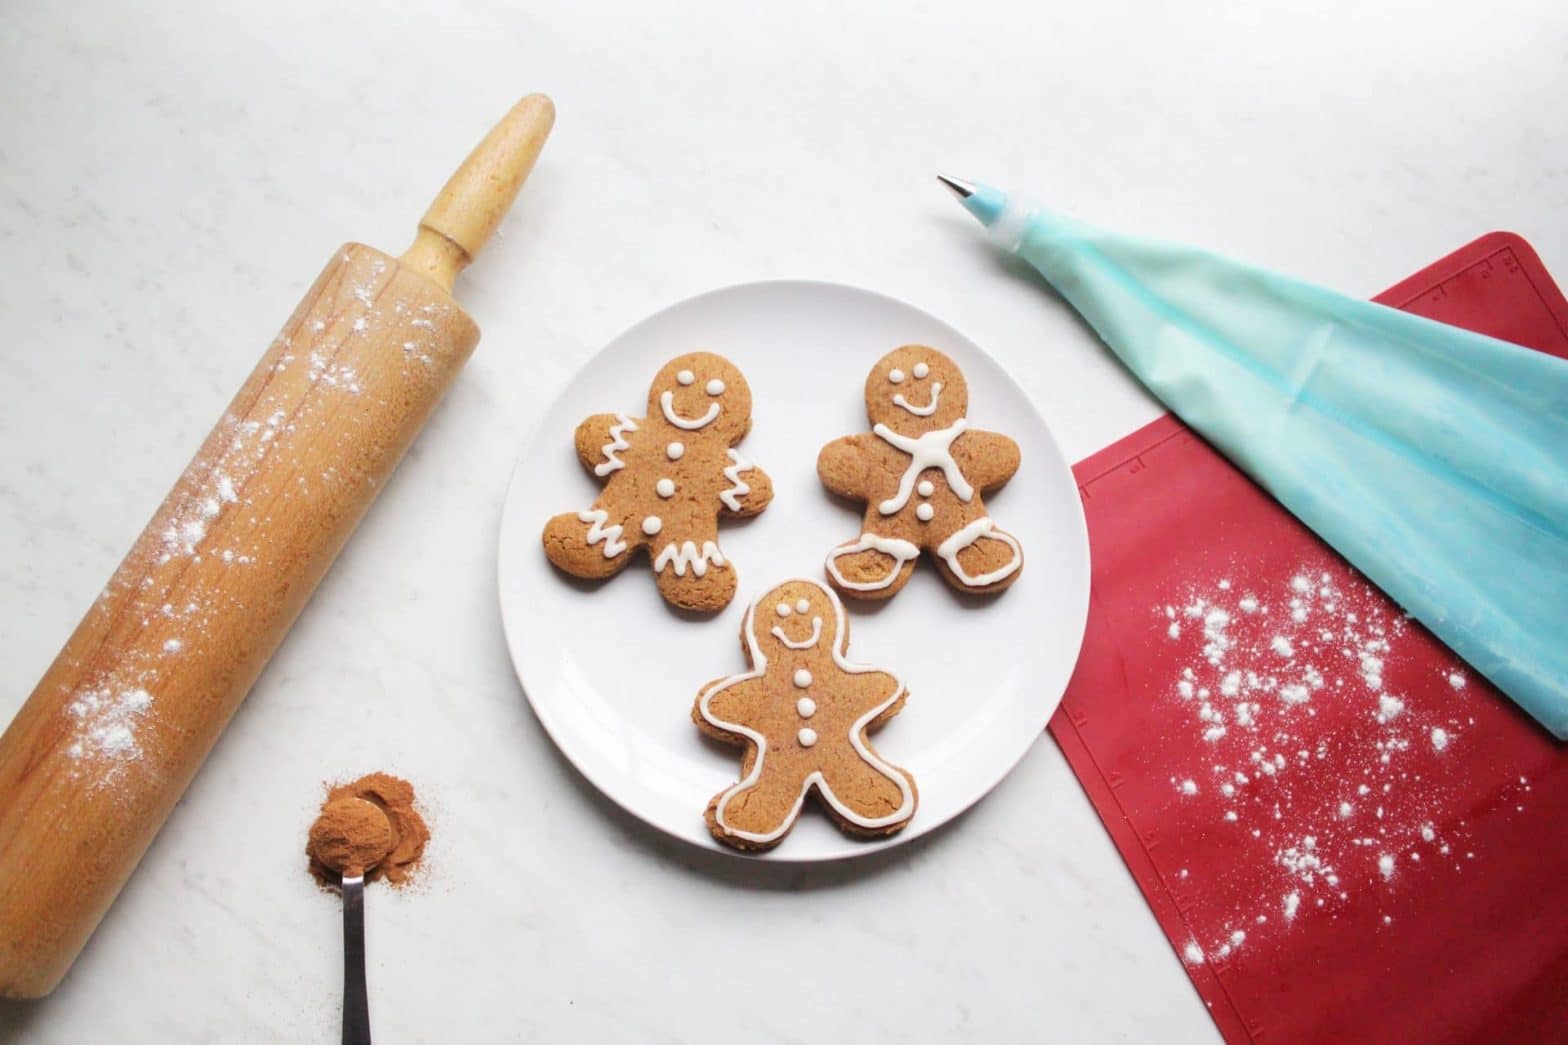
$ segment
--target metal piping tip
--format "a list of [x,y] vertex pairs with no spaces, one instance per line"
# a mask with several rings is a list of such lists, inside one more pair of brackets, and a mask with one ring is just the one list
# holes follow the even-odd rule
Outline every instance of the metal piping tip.
[[960,199],[966,199],[974,195],[976,188],[974,184],[962,180],[939,174],[937,179]]

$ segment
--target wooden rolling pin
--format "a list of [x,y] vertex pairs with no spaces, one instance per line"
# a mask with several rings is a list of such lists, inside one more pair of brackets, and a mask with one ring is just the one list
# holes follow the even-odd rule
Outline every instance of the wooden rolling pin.
[[0,995],[16,998],[43,996],[60,982],[302,607],[478,341],[478,327],[449,295],[452,283],[499,224],[539,153],[555,118],[551,100],[536,94],[518,103],[457,170],[421,220],[416,240],[400,259],[354,243],[336,252],[0,740]]

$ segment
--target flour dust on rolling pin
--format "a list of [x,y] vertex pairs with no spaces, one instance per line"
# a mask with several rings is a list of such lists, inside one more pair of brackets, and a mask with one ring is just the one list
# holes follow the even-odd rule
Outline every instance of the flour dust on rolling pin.
[[265,613],[274,597],[248,598],[291,573],[292,560],[319,547],[313,528],[343,522],[390,469],[379,451],[398,441],[394,430],[379,439],[376,427],[410,401],[434,400],[467,356],[452,347],[473,340],[450,328],[473,326],[460,310],[438,296],[388,293],[397,263],[373,250],[351,246],[340,253],[274,344],[185,472],[164,511],[124,562],[82,625],[115,646],[131,631],[147,633],[106,675],[93,672],[89,656],[67,706],[67,734],[62,740],[75,777],[92,789],[120,792],[127,773],[159,773],[159,751],[187,727],[171,700],[201,702],[203,688],[181,671],[181,658],[203,646],[235,664],[246,662],[250,637],[231,625],[248,610]]

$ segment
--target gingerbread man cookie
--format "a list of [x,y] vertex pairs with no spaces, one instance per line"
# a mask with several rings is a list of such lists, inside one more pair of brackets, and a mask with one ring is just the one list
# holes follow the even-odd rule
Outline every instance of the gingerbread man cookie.
[[691,716],[700,729],[714,738],[746,747],[740,780],[711,799],[705,817],[715,838],[740,849],[763,850],[778,845],[793,827],[808,793],[814,790],[831,817],[848,833],[869,837],[889,836],[903,828],[914,814],[918,799],[914,779],[908,772],[884,761],[873,749],[866,735],[900,712],[907,696],[905,686],[890,673],[844,660],[848,629],[843,605],[832,591],[816,581],[796,580],[779,585],[759,598],[745,615],[741,638],[752,670],[707,684],[698,696]]
[[553,564],[576,578],[603,579],[622,570],[639,550],[646,548],[662,597],[673,606],[692,611],[715,611],[730,603],[737,588],[736,572],[717,544],[717,518],[752,516],[762,511],[772,499],[771,479],[733,448],[750,429],[751,395],[745,378],[733,364],[717,354],[698,352],[677,357],[661,369],[650,387],[646,417],[632,418],[622,414],[597,414],[580,423],[575,432],[576,451],[583,465],[607,484],[589,509],[553,516],[542,536],[545,552]]
[[943,577],[956,589],[972,593],[996,593],[1016,582],[1024,562],[1019,542],[989,519],[981,495],[1004,484],[1019,469],[1020,450],[1012,438],[968,427],[966,380],[956,364],[944,354],[927,346],[907,345],[890,352],[874,366],[865,384],[865,401],[872,432],[843,437],[823,447],[817,468],[822,482],[834,493],[866,503],[862,535],[828,554],[826,576],[841,593],[869,600],[893,597],[906,583],[922,550],[932,552]]

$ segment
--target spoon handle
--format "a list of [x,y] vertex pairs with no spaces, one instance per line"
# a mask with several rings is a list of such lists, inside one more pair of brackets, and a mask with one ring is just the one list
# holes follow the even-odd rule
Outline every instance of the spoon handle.
[[342,1036],[342,1045],[371,1045],[371,1039],[365,969],[364,928],[364,881],[362,875],[342,878],[344,949],[344,974]]

